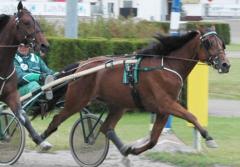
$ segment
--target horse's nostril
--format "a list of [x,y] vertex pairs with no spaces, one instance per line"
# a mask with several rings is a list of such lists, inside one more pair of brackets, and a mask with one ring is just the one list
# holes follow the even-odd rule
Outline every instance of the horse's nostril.
[[222,63],[223,68],[224,67],[228,67],[229,65],[226,63]]
[[46,44],[41,44],[40,49],[43,53],[47,53],[49,50],[49,46],[45,45]]

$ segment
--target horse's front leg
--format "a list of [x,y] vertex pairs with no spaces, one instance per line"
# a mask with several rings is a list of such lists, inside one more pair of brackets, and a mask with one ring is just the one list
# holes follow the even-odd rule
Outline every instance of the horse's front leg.
[[36,144],[40,146],[40,149],[44,151],[49,150],[52,146],[51,144],[46,141],[43,140],[40,136],[35,130],[32,125],[25,112],[22,108],[21,103],[20,105],[19,95],[17,91],[10,93],[5,99],[5,103],[8,105],[11,110],[16,116],[23,126],[26,128],[30,135],[32,139]]
[[157,113],[157,115],[156,119],[154,123],[153,130],[152,128],[150,139],[144,140],[141,142],[140,143],[138,142],[135,144],[131,146],[131,151],[128,153],[135,155],[137,155],[149,149],[150,149],[156,145],[158,141],[160,135],[168,119],[169,115],[167,114],[163,114],[160,112],[161,113]]
[[197,119],[193,114],[188,111],[178,103],[175,101],[173,101],[169,100],[168,103],[165,104],[163,108],[164,108],[164,111],[168,113],[183,119],[191,123],[197,128],[201,135],[205,140],[206,141],[206,145],[211,148],[215,148],[219,146],[217,144],[214,140],[208,133],[208,131],[201,126]]

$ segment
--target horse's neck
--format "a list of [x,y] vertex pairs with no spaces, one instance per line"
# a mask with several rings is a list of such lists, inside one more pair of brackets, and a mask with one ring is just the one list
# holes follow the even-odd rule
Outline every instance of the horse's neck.
[[[170,59],[168,62],[168,63],[173,69],[174,70],[178,72],[182,77],[184,79],[188,76],[194,67],[197,63],[194,59],[196,58],[198,49],[200,44],[199,39],[200,38],[196,37],[190,41],[180,49],[176,51],[171,53],[169,56],[170,57],[176,57],[180,59],[186,59],[184,60],[176,60]],[[194,60],[192,61],[190,61],[190,60]],[[188,58],[189,60],[188,62]]]
[[1,77],[5,77],[10,73],[14,66],[13,63],[14,56],[17,49],[17,47],[4,47],[7,46],[12,46],[17,44],[15,37],[17,35],[14,35],[15,31],[15,27],[5,26],[3,30],[1,31],[0,36],[0,60],[1,64],[0,69],[0,75]]

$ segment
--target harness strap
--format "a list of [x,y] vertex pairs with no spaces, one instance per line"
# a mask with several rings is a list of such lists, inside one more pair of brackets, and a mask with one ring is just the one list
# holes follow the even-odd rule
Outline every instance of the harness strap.
[[131,94],[133,98],[135,104],[139,109],[144,110],[144,107],[140,96],[139,92],[136,87],[135,84],[132,86],[131,93]]
[[144,72],[156,70],[165,70],[175,74],[176,75],[177,75],[181,82],[181,89],[179,91],[178,96],[178,100],[180,97],[181,91],[184,84],[182,76],[176,71],[172,69],[168,68],[164,66],[164,58],[163,56],[161,60],[161,64],[160,66],[152,67],[147,67],[139,68],[139,70]]
[[6,81],[12,77],[16,70],[15,68],[15,66],[13,70],[10,74],[9,76],[8,74],[8,76],[4,78],[5,77],[0,77],[0,80],[4,81],[3,82],[1,86],[0,92],[0,96],[1,96],[5,85]]
[[[139,79],[135,76],[138,76],[138,71],[146,72],[156,70],[165,70],[170,72],[176,75],[180,79],[181,83],[181,88],[178,93],[178,98],[179,100],[182,89],[184,83],[183,80],[182,76],[176,71],[172,69],[168,68],[164,66],[164,58],[163,56],[161,60],[161,64],[160,66],[152,67],[145,67],[139,68],[140,62],[141,64],[141,59],[138,59],[137,63],[135,64],[130,64],[127,75],[127,81],[129,81],[130,86],[131,90],[131,94],[135,104],[138,108],[143,109],[144,109],[140,95],[138,89],[136,88],[136,84],[139,82],[136,82],[136,78]],[[125,69],[125,64],[124,67]],[[125,70],[126,72],[126,69]]]
[[124,78],[124,83],[128,83],[130,84],[131,92],[132,97],[135,104],[138,108],[144,110],[144,107],[142,103],[141,98],[138,91],[136,87],[136,85],[138,82],[138,76],[139,66],[141,62],[142,58],[139,58],[136,63],[132,64],[128,64],[128,65],[124,63],[124,69],[125,67],[124,71],[126,72],[126,78]]
[[181,75],[176,71],[166,67],[164,67],[164,60],[162,56],[162,58],[161,65],[163,69],[164,70],[168,71],[177,75],[179,78],[181,82],[181,89],[179,90],[178,97],[179,100],[180,96],[182,89],[184,82],[183,84],[183,79]]

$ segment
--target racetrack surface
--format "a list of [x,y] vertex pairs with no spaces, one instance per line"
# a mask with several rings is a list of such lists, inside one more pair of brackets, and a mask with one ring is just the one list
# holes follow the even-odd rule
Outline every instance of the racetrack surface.
[[[77,167],[78,165],[74,160],[70,152],[71,151],[59,151],[52,153],[39,153],[35,151],[25,150],[21,157],[17,163],[13,165],[10,166],[13,167]],[[99,166],[102,167],[175,167],[164,163],[156,162],[154,162],[149,160],[142,155],[138,156],[130,156],[126,158],[125,158],[116,150],[115,146],[111,146],[107,157],[104,162]]]
[[[71,155],[70,151],[59,151],[52,153],[39,153],[35,151],[29,150],[25,150],[19,160],[16,164],[12,165],[14,167],[24,167],[28,166],[41,167],[74,167],[78,166]],[[165,163],[156,162],[148,160],[144,155],[135,156],[131,156],[124,158],[112,144],[111,146],[108,155],[106,159],[101,166],[104,167],[146,167],[175,167]],[[209,100],[209,115],[220,116],[240,116],[240,101],[232,100]],[[195,151],[188,147],[182,142],[173,134],[167,134],[165,135],[161,135],[160,139],[157,145],[153,149],[148,151],[156,151],[169,150],[174,152],[175,150],[179,151],[188,152]]]

